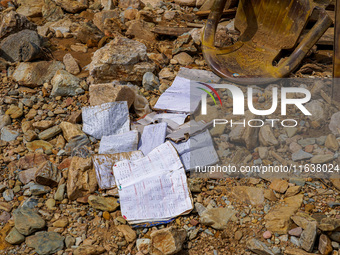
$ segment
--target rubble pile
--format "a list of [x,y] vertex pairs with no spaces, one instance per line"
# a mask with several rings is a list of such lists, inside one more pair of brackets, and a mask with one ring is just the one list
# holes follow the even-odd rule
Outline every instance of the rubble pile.
[[[340,178],[325,179],[305,177],[271,178],[202,176],[196,177],[184,172],[183,195],[188,193],[191,209],[168,217],[166,222],[143,221],[133,225],[124,214],[124,202],[119,184],[115,182],[111,171],[114,163],[135,163],[166,144],[176,149],[183,162],[180,169],[190,170],[175,142],[182,141],[181,128],[186,127],[190,119],[203,126],[215,118],[224,118],[217,107],[209,100],[209,115],[192,117],[180,112],[175,116],[154,107],[162,94],[180,77],[188,76],[192,79],[208,75],[206,82],[217,82],[219,78],[210,72],[201,52],[201,34],[205,19],[199,9],[205,1],[196,0],[18,0],[5,0],[0,2],[0,202],[0,254],[78,255],[111,254],[251,254],[272,255],[339,254],[340,238]],[[216,127],[207,132],[210,142],[218,145],[217,156],[223,161],[253,165],[322,163],[339,164],[340,108],[330,102],[331,83],[321,83],[317,79],[306,86],[312,92],[312,99],[305,107],[313,112],[313,116],[304,116],[295,109],[288,109],[299,121],[298,127],[266,126],[251,131],[241,127]],[[313,49],[300,67],[291,77],[330,78],[332,71],[332,51],[327,46],[329,42],[325,36]],[[240,36],[234,25],[235,12],[217,27],[216,46],[230,45]],[[255,108],[269,109],[272,84],[267,87],[253,86]],[[228,103],[224,108],[231,111],[232,98],[226,93],[222,96]],[[107,175],[97,169],[109,170]]]

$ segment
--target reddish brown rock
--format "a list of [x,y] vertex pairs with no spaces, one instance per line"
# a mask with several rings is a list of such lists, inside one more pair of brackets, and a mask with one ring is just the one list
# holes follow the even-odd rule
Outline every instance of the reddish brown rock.
[[47,161],[48,157],[47,155],[40,153],[29,153],[24,156],[25,157],[20,158],[17,164],[17,167],[22,170],[29,169],[33,168],[38,166],[46,161]]
[[95,171],[92,165],[92,159],[90,158],[85,159],[78,157],[73,157],[68,171],[67,190],[67,195],[70,200],[74,200],[78,198],[94,192],[97,188],[97,181]]

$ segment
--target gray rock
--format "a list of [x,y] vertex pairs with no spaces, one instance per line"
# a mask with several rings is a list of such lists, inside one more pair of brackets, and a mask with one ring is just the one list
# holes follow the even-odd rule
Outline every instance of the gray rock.
[[12,130],[10,126],[6,126],[1,129],[1,140],[9,142],[9,141],[13,141],[14,140],[19,136],[19,132],[15,130]]
[[153,74],[154,73],[148,72],[144,74],[143,79],[143,86],[145,89],[146,90],[152,90],[157,89],[160,83],[158,77]]
[[14,196],[14,193],[12,189],[8,189],[3,192],[3,196],[5,200],[6,201],[8,202],[13,200]]
[[12,78],[20,84],[22,84],[28,87],[36,87],[50,81],[57,71],[65,68],[62,62],[56,61],[38,61],[40,62],[26,63],[20,63],[12,74]]
[[6,237],[5,239],[8,243],[13,244],[19,244],[23,242],[24,240],[25,242],[25,236],[20,233],[19,232],[14,226],[12,229]]
[[64,195],[65,191],[66,183],[59,185],[57,190],[55,194],[54,195],[54,199],[58,201],[62,201],[64,199]]
[[340,133],[340,112],[336,112],[338,113],[333,114],[330,121],[329,128],[332,132],[335,135],[339,135]]
[[299,238],[295,237],[296,236],[291,236],[290,240],[291,242],[292,243],[298,247],[300,247],[300,243]]
[[332,232],[330,236],[330,239],[336,242],[339,242],[340,244],[340,232]]
[[36,252],[40,255],[44,255],[53,254],[60,250],[64,249],[64,237],[59,234],[55,232],[39,232],[34,235],[26,238],[26,243],[28,247],[34,248]]
[[312,100],[312,101],[306,104],[305,106],[306,108],[312,115],[311,115],[307,117],[313,121],[320,121],[318,122],[325,120],[327,116],[325,110],[324,103],[323,105],[323,100]]
[[30,30],[24,30],[17,33],[11,35],[6,38],[1,42],[0,47],[0,57],[1,57],[10,62],[21,62],[31,61],[38,58],[42,57],[43,53],[41,49],[42,45],[42,40],[38,33],[34,31]]
[[19,232],[20,233],[27,236],[31,234],[36,231],[45,227],[45,223],[44,219],[37,214],[34,210],[27,207],[21,207],[13,211],[14,223],[16,228]]
[[40,195],[45,194],[50,192],[51,188],[48,187],[43,185],[37,184],[35,184],[30,187],[30,191],[32,195]]
[[317,224],[314,222],[309,222],[306,229],[302,232],[300,239],[300,244],[301,248],[308,252],[312,252],[316,238],[317,234]]
[[11,124],[11,117],[10,119],[9,115],[5,114],[3,115],[1,115],[0,118],[0,129],[1,129],[6,126]]
[[80,79],[71,74],[66,71],[62,70],[58,70],[51,81],[51,83],[53,87],[51,94],[53,96],[74,96],[80,94],[84,92],[80,85]]
[[316,143],[316,139],[314,138],[307,138],[305,139],[301,139],[298,141],[298,145],[299,144],[304,147],[308,145],[312,145]]
[[299,150],[299,151],[292,154],[292,160],[295,161],[303,160],[312,158],[313,156],[313,154],[308,153],[302,150]]
[[314,164],[321,164],[329,162],[333,160],[334,159],[333,155],[329,154],[324,154],[326,155],[322,154],[324,155],[316,155],[311,158],[311,163]]
[[253,252],[260,255],[274,255],[274,253],[262,242],[254,238],[250,240],[248,240],[247,245],[248,249],[249,249]]
[[94,77],[97,82],[117,80],[124,81],[142,81],[143,75],[147,72],[153,72],[156,67],[154,63],[148,61],[146,46],[138,41],[120,37],[117,37],[103,47],[97,50],[92,57],[92,61],[89,66],[90,74]]

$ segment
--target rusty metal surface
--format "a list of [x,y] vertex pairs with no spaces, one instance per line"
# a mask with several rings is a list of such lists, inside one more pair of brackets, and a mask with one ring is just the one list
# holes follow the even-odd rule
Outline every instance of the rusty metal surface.
[[[239,39],[234,45],[223,48],[215,48],[215,34],[217,25],[221,17],[226,0],[216,0],[210,14],[206,25],[204,31],[202,43],[204,56],[209,65],[216,74],[231,81],[242,84],[249,84],[269,82],[278,78],[284,77],[296,68],[307,53],[332,23],[332,21],[324,9],[317,5],[311,0],[240,0],[235,19],[235,27],[242,33]],[[306,24],[314,9],[319,9],[319,18],[313,27],[303,39],[297,44],[302,31]],[[281,60],[277,65],[273,65],[275,60],[279,60],[280,52],[285,49],[293,51],[288,58]],[[258,80],[255,78],[268,78]]]

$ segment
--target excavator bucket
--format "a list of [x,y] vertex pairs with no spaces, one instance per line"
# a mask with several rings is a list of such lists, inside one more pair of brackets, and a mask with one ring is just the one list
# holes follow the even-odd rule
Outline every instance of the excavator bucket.
[[[286,76],[296,68],[308,52],[332,23],[332,19],[329,17],[324,8],[325,3],[315,2],[318,0],[240,0],[235,19],[235,28],[240,32],[240,36],[237,42],[230,46],[222,48],[215,47],[215,35],[217,26],[222,14],[227,0],[215,0],[205,27],[203,35],[202,44],[204,56],[208,64],[214,72],[230,81],[240,84],[255,84],[268,83]],[[318,11],[319,16],[317,21],[305,36],[301,38],[301,34],[314,10]],[[287,50],[292,53],[287,57],[281,59],[282,51]]]

